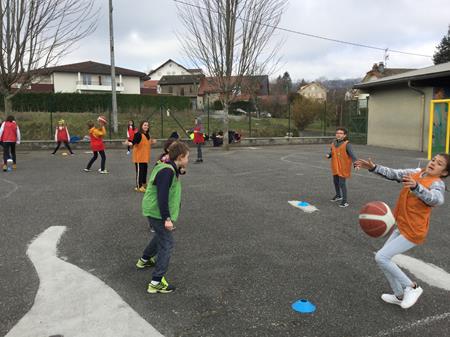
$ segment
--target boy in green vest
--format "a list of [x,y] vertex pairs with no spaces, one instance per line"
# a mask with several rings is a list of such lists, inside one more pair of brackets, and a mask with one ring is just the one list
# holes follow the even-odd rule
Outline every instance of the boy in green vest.
[[159,162],[154,168],[150,176],[149,182],[142,203],[143,215],[147,217],[150,225],[156,233],[150,242],[144,250],[142,257],[137,261],[136,266],[139,270],[148,267],[155,267],[147,291],[150,293],[169,293],[175,290],[175,286],[169,285],[164,276],[167,271],[173,246],[173,237],[172,232],[174,228],[173,222],[177,220],[179,215],[181,198],[181,183],[179,179],[180,169],[186,169],[189,158],[189,147],[184,143],[178,141],[171,144],[168,149],[169,162]]

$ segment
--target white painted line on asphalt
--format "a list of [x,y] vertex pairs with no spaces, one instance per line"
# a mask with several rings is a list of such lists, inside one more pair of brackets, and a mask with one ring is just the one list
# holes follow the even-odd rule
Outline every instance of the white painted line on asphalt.
[[0,179],[1,180],[13,186],[12,189],[13,190],[7,191],[9,192],[2,196],[0,196],[0,199],[5,199],[9,197],[11,195],[18,190],[18,185],[15,183],[11,181],[4,179]]
[[261,148],[253,147],[247,147],[247,149],[254,150],[260,149]]
[[113,337],[123,337],[127,336],[140,337],[162,337],[162,335],[132,309],[118,294],[102,281],[85,271],[57,257],[57,243],[67,227],[61,226],[54,226],[49,228],[36,238],[29,246],[27,253],[35,267],[40,280],[39,288],[32,308],[5,337],[44,337],[56,335],[76,337],[98,336]]
[[413,275],[429,285],[440,288],[445,290],[450,291],[450,274],[444,270],[432,264],[424,262],[418,259],[405,255],[400,254],[393,257],[393,261],[401,267],[406,269],[410,271]]
[[381,331],[375,335],[365,336],[366,337],[379,337],[395,335],[395,334],[408,331],[417,328],[426,326],[436,322],[438,322],[446,319],[450,319],[450,311],[439,315],[431,316],[421,319],[417,321],[398,326],[388,330]]

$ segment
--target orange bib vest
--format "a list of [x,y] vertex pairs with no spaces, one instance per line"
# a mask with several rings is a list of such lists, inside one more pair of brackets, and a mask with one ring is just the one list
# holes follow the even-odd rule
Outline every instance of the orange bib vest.
[[[410,241],[416,244],[420,244],[424,242],[429,230],[429,223],[432,207],[427,205],[412,192],[409,187],[405,187],[401,190],[394,212],[394,216],[396,220],[398,228],[401,234]],[[439,177],[431,177],[429,176],[421,177],[421,174],[425,171],[422,171],[411,175],[413,179],[426,188],[430,188],[432,184],[440,179]]]
[[151,146],[150,141],[144,134],[141,134],[141,141],[133,146],[132,159],[133,163],[149,163],[150,159]]
[[344,178],[348,178],[351,176],[352,158],[348,155],[346,150],[348,141],[346,141],[337,148],[332,142],[331,149],[331,155],[332,153],[331,162],[331,169],[333,175],[337,175]]

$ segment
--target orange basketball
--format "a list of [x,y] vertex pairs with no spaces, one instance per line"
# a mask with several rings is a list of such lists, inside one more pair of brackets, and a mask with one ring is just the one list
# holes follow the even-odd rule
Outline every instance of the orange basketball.
[[368,235],[375,238],[383,237],[389,233],[393,227],[395,223],[395,219],[388,205],[383,202],[379,201],[368,202],[360,211],[359,216],[359,223],[362,230]]

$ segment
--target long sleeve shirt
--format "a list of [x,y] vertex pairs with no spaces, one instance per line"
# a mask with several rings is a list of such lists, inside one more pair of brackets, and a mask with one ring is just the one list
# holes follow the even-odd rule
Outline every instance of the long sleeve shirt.
[[[353,150],[351,143],[347,143],[346,150],[347,154],[351,157],[353,164],[357,159],[357,158],[354,153]],[[337,148],[343,144],[344,144],[344,140],[340,140],[342,141],[336,139],[333,143],[334,143],[335,147]],[[328,158],[331,158],[332,156],[331,149],[330,152],[328,154]]]
[[[417,183],[417,186],[411,190],[414,194],[426,204],[432,207],[442,205],[444,201],[445,183],[441,180],[437,180],[431,184],[429,189],[423,186],[419,183]],[[401,182],[404,176],[420,172],[421,170],[420,168],[410,169],[394,169],[379,165],[376,165],[372,172],[381,176],[389,180]]]
[[[174,171],[169,168],[164,168],[157,174],[154,181],[154,185],[156,185],[157,189],[157,194],[158,204],[161,216],[163,220],[170,218],[169,203],[169,192],[174,176]],[[179,174],[179,171],[175,163],[169,161],[168,164],[172,165],[175,170],[177,178]]]

